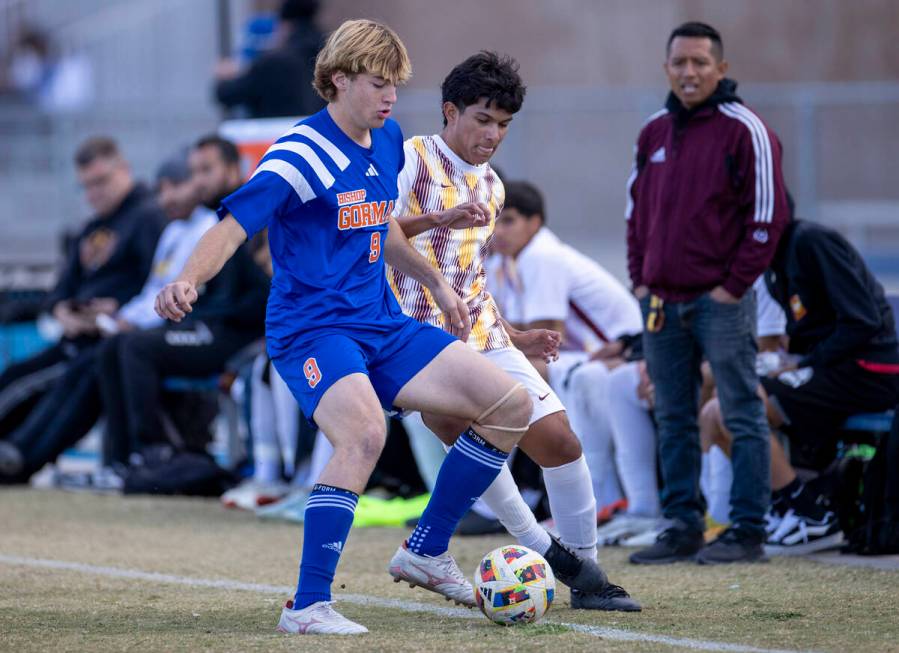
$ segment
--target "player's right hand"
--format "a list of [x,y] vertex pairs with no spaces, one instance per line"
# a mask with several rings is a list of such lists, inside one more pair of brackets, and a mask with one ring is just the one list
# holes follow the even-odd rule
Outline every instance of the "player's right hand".
[[176,281],[168,284],[160,291],[156,298],[155,309],[159,316],[179,323],[186,314],[192,312],[192,304],[198,299],[198,294],[193,283],[186,281]]
[[471,323],[469,309],[467,305],[447,283],[443,282],[436,288],[431,289],[432,295],[443,313],[445,329],[465,343],[471,331]]
[[446,226],[453,229],[462,229],[486,226],[489,222],[490,217],[489,207],[485,204],[481,202],[465,202],[445,211],[440,214],[440,226]]

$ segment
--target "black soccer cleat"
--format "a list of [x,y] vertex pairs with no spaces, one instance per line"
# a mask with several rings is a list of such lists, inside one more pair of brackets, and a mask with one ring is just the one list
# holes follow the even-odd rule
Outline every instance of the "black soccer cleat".
[[595,561],[581,559],[571,550],[554,537],[550,535],[552,543],[544,557],[549,564],[556,578],[569,587],[584,592],[599,592],[610,584],[605,573]]
[[571,609],[578,609],[612,611],[637,612],[643,611],[641,605],[637,602],[620,586],[608,583],[602,591],[589,593],[571,589]]

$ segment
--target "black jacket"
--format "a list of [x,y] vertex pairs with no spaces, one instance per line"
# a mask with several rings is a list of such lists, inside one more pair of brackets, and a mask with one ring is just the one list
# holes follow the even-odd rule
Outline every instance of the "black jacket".
[[819,224],[797,220],[786,227],[766,277],[767,287],[786,313],[791,352],[801,355],[799,366],[820,367],[851,359],[867,362],[893,364],[899,363],[894,317],[884,295],[883,287],[874,277],[855,248],[840,234]]
[[234,79],[221,81],[216,84],[215,93],[217,100],[226,107],[245,106],[251,118],[309,116],[320,110],[325,104],[312,87],[314,61],[322,42],[322,35],[314,26],[300,23],[282,47],[260,56],[245,73]]
[[56,286],[47,298],[47,309],[64,299],[81,304],[94,298],[111,297],[123,304],[140,292],[149,274],[157,242],[166,222],[166,218],[150,190],[137,183],[117,209],[110,215],[92,219],[72,242],[61,274]]

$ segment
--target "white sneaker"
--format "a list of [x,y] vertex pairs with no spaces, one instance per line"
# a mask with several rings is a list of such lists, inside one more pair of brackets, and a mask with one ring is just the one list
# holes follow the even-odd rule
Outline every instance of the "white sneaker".
[[221,495],[220,499],[225,507],[247,510],[253,510],[260,506],[274,503],[287,494],[287,485],[282,482],[262,483],[252,479],[248,479]]
[[800,515],[790,508],[784,516],[778,528],[769,538],[764,548],[767,555],[802,555],[838,547],[843,541],[843,535],[835,515],[831,512],[827,512],[821,520],[815,520],[804,515]]
[[369,632],[367,628],[357,623],[350,621],[333,609],[333,601],[320,601],[299,610],[292,610],[293,601],[289,600],[283,609],[277,628],[279,632],[298,634],[334,634],[349,635],[364,634]]
[[258,517],[265,519],[275,519],[298,523],[304,522],[306,504],[311,492],[311,488],[298,488],[290,491],[287,495],[275,502],[256,508],[255,512]]
[[623,547],[646,547],[651,546],[655,543],[659,535],[667,528],[657,520],[655,526],[645,531],[623,539],[618,544]]
[[612,520],[597,529],[597,546],[613,546],[621,544],[624,540],[658,528],[659,518],[625,514],[617,514]]
[[784,515],[770,507],[764,516],[765,524],[766,539],[770,539],[779,528],[784,519]]
[[447,552],[435,557],[421,555],[409,551],[404,542],[398,549],[389,563],[388,570],[395,582],[406,581],[412,587],[418,586],[441,595],[457,604],[472,607],[476,606],[474,589],[462,573],[452,556]]

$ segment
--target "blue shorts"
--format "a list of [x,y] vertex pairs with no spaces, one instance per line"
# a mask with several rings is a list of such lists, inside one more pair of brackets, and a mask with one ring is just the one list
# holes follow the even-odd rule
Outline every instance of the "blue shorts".
[[398,328],[389,332],[367,333],[363,330],[330,328],[319,336],[296,341],[292,347],[272,356],[273,364],[290,389],[307,419],[312,422],[314,412],[326,391],[338,380],[352,373],[362,373],[368,376],[382,406],[388,411],[394,408],[393,402],[401,388],[456,338],[443,330],[402,315],[397,322]]

